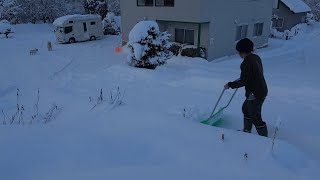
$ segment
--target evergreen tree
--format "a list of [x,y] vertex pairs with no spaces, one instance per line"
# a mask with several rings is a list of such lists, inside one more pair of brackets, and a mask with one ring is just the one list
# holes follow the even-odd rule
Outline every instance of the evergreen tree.
[[142,21],[135,25],[135,26],[131,31],[129,35],[129,39],[128,46],[132,52],[128,57],[128,61],[129,59],[131,65],[140,68],[155,69],[157,66],[165,64],[167,60],[172,56],[172,53],[168,50],[172,44],[169,41],[171,35],[166,32],[160,32],[158,25],[155,21]]

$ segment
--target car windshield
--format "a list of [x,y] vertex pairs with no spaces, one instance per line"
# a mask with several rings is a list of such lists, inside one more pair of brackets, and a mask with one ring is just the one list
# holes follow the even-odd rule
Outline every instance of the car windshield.
[[71,26],[66,26],[68,27],[64,27],[64,33],[67,34],[73,31],[73,27]]

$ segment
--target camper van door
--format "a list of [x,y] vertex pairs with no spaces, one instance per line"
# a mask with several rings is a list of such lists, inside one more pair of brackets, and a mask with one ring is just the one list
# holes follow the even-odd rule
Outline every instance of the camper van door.
[[86,21],[81,21],[77,23],[78,27],[77,32],[78,32],[79,40],[82,41],[86,41],[87,39],[85,36],[86,31],[87,33],[87,26],[85,22]]
[[82,23],[80,22],[75,22],[73,26],[74,26],[74,35],[76,40],[79,41],[83,41],[83,32]]
[[89,35],[90,37],[93,36],[97,37],[96,28],[96,21],[94,20],[90,20],[92,21],[88,22],[89,26],[89,33],[90,31]]

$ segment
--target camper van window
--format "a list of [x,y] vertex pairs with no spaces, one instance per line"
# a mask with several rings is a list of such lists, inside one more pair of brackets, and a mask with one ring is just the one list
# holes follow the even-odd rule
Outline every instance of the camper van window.
[[94,25],[96,24],[96,22],[92,22],[89,24]]
[[86,23],[83,23],[84,31],[85,32],[87,32],[87,27]]
[[73,27],[71,26],[67,26],[69,27],[65,27],[64,30],[65,34],[67,34],[73,31]]

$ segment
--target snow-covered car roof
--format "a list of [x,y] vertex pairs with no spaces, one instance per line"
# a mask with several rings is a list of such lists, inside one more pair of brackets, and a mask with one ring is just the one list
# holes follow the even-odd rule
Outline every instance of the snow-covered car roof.
[[289,9],[295,13],[297,13],[310,12],[311,10],[311,9],[306,3],[301,0],[281,0]]
[[101,16],[97,15],[88,14],[86,15],[82,15],[77,14],[73,15],[68,15],[57,18],[53,23],[53,25],[58,26],[62,26],[66,24],[69,24],[69,21],[73,21],[88,20],[94,20],[100,18],[101,20]]

